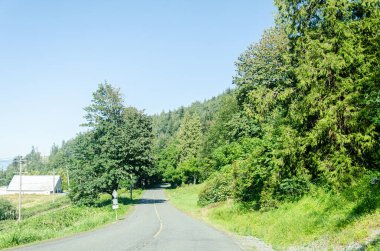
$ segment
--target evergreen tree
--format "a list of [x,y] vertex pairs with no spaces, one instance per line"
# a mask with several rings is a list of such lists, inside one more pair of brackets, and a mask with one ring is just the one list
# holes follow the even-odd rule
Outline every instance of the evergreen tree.
[[198,114],[190,115],[189,113],[185,113],[184,117],[182,121],[176,137],[178,143],[177,147],[179,152],[179,162],[183,162],[193,158],[198,158],[202,142],[202,138],[201,123]]
[[297,129],[299,145],[298,149],[301,153],[301,161],[305,163],[315,178],[323,179],[336,188],[344,187],[367,168],[373,168],[375,164],[374,152],[379,151],[379,127],[373,119],[378,114],[378,106],[373,110],[376,100],[373,104],[370,97],[378,96],[380,87],[378,83],[380,60],[379,56],[380,2],[375,0],[361,1],[339,0],[306,0],[292,1],[276,0],[279,10],[279,22],[283,24],[290,39],[288,57],[294,68],[296,83],[296,91],[289,110],[288,117]]
[[177,146],[178,152],[178,168],[183,175],[183,182],[187,183],[190,182],[196,183],[200,173],[199,166],[199,157],[200,151],[202,144],[202,138],[201,123],[198,115],[196,114],[191,115],[187,112],[184,116],[181,123],[180,127],[176,135]]

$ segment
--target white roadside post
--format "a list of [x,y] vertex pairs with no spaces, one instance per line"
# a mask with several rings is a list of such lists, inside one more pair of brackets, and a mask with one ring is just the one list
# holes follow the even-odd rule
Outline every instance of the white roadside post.
[[113,196],[112,203],[112,209],[115,210],[115,216],[116,220],[118,219],[117,212],[118,207],[119,209],[118,202],[118,198],[117,200],[118,194],[116,190],[113,190],[112,195]]

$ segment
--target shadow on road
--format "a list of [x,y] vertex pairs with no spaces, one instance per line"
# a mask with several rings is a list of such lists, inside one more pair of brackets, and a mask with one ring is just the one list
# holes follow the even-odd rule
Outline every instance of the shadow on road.
[[135,203],[138,204],[153,204],[157,203],[157,204],[166,202],[166,200],[162,199],[155,199],[143,198],[145,199],[141,199]]
[[[123,197],[119,197],[118,199],[119,203],[125,205],[129,205],[134,204],[132,205],[141,204],[158,204],[163,203],[167,200],[161,199],[145,198],[139,199],[135,199],[131,200],[128,198]],[[111,200],[109,199],[96,203],[96,207],[103,207],[112,204]]]
[[[135,199],[131,200],[130,198],[126,197],[122,196],[124,197],[119,197],[118,200],[119,204],[127,205],[146,204],[158,204],[166,202],[166,200],[164,199],[147,198]],[[107,199],[104,199],[100,201],[98,201],[95,205],[95,207],[103,207],[112,204],[112,202],[111,198]],[[163,188],[167,188],[166,189],[170,187],[170,184],[159,184],[161,185],[157,185],[147,188],[150,190],[159,190]]]

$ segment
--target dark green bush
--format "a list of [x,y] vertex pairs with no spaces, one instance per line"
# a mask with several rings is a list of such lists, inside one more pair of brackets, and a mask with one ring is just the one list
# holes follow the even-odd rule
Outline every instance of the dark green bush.
[[281,180],[277,190],[278,196],[280,200],[289,200],[294,201],[299,199],[310,190],[310,183],[305,177],[299,176],[295,176],[290,178],[285,178]]
[[15,219],[16,211],[15,207],[11,204],[11,202],[5,199],[1,199],[0,197],[0,220]]

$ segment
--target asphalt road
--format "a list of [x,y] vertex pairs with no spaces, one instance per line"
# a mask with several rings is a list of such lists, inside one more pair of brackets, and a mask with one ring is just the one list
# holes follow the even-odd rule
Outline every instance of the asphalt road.
[[219,231],[179,211],[167,202],[162,189],[152,189],[145,192],[141,201],[136,207],[135,211],[126,219],[97,230],[80,234],[74,236],[56,240],[48,241],[42,243],[16,249],[17,250],[52,250],[56,251],[93,250],[161,250],[165,251],[176,250],[224,250],[232,251],[241,249],[230,237]]

